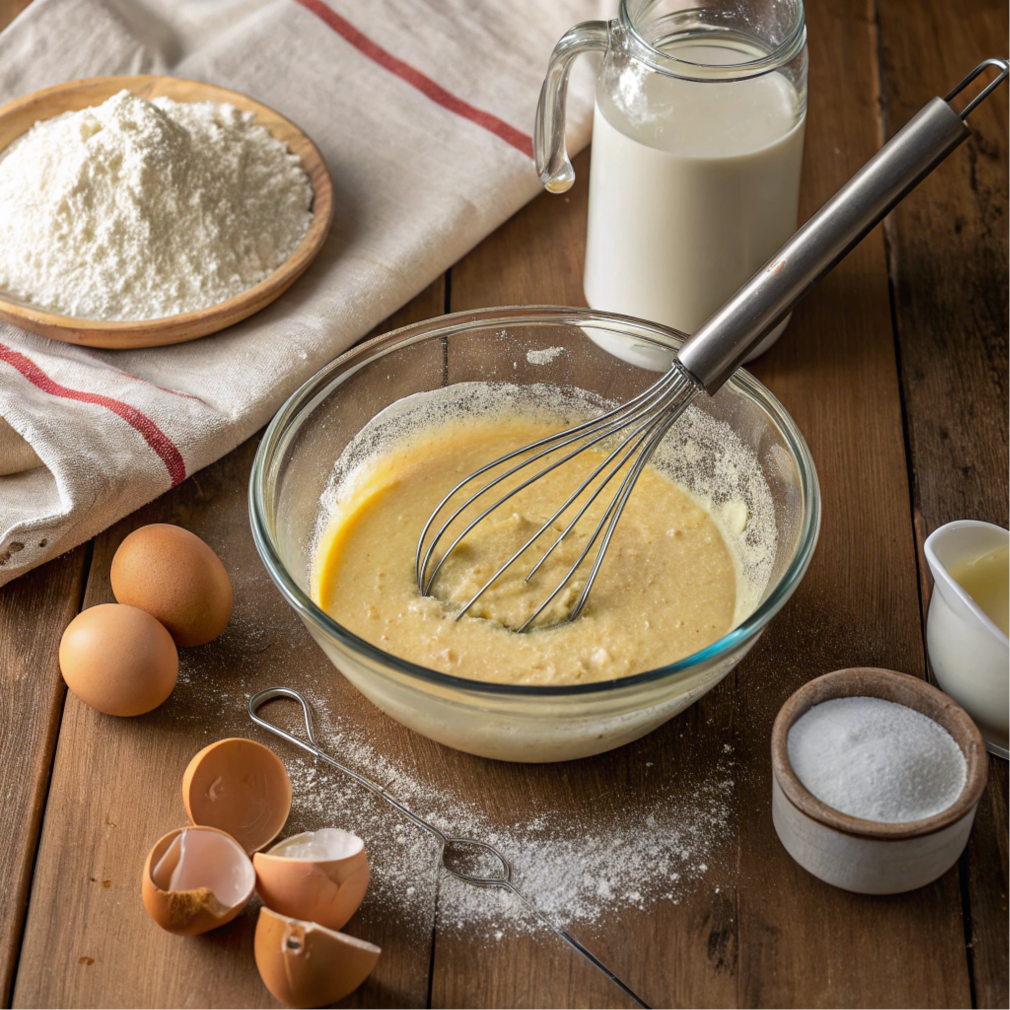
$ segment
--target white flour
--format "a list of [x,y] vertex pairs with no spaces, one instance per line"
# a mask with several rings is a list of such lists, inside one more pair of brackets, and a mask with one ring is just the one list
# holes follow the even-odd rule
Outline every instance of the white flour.
[[177,103],[165,97],[149,102],[122,91],[99,106],[38,123],[8,149],[0,161],[0,289],[18,299],[63,315],[104,320],[154,319],[211,306],[253,287],[280,266],[300,243],[311,223],[312,186],[298,159],[247,114],[226,103]]
[[[503,824],[486,813],[488,797],[470,800],[452,788],[435,788],[382,757],[351,720],[342,720],[312,692],[308,692],[320,725],[334,727],[321,745],[353,768],[384,784],[399,800],[443,830],[494,844],[511,861],[517,886],[562,925],[575,927],[607,922],[626,908],[646,909],[657,902],[679,903],[687,888],[699,885],[733,836],[734,763],[729,745],[721,745],[722,756],[693,777],[690,789],[658,778],[633,805],[619,804],[611,811],[599,803],[580,816],[546,811],[527,820]],[[365,840],[372,872],[369,901],[398,909],[399,917],[428,914],[424,899],[436,885],[439,928],[457,928],[488,939],[500,939],[504,931],[532,931],[541,927],[508,893],[468,886],[439,871],[436,846],[431,837],[341,773],[287,748],[276,747],[292,777],[293,815],[285,832],[331,826],[353,831]],[[495,864],[490,862],[469,869],[487,873]],[[651,765],[641,769],[648,781]]]
[[526,358],[528,363],[536,365],[543,365],[548,364],[564,353],[564,347],[547,347],[549,348],[535,349],[532,348],[526,351]]
[[801,783],[824,804],[851,816],[891,823],[908,822],[928,817],[949,807],[963,790],[967,775],[966,759],[950,734],[935,721],[909,707],[874,697],[836,698],[814,706],[796,721],[788,733],[788,759]]

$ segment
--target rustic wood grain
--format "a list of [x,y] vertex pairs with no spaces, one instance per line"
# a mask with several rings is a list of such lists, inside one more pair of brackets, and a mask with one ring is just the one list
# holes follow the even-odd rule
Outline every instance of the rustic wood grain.
[[58,315],[0,296],[0,320],[52,339],[85,346],[116,349],[152,347],[175,344],[206,336],[249,317],[280,297],[308,268],[324,244],[331,225],[333,209],[332,184],[325,163],[312,141],[294,124],[270,108],[238,92],[205,83],[158,75],[113,76],[91,78],[59,84],[16,99],[0,107],[0,152],[40,120],[98,105],[124,88],[143,98],[167,97],[180,102],[212,101],[231,104],[255,115],[255,120],[299,157],[313,187],[313,220],[304,238],[284,263],[258,284],[225,301],[209,307],[155,320],[109,322]]
[[[68,694],[60,735],[14,995],[14,1005],[98,1007],[277,1006],[259,979],[251,953],[257,901],[234,922],[201,938],[178,938],[163,932],[149,919],[140,901],[140,872],[148,850],[162,834],[187,822],[181,799],[181,776],[190,758],[206,744],[226,735],[258,736],[244,711],[249,693],[285,681],[327,699],[341,716],[366,727],[376,746],[404,767],[428,763],[423,741],[379,713],[337,674],[268,578],[251,541],[245,491],[258,436],[97,537],[84,606],[113,601],[108,575],[113,553],[128,532],[150,522],[175,522],[203,537],[221,556],[235,589],[235,609],[224,635],[204,647],[180,650],[180,680],[170,700],[154,712],[135,719],[119,719],[96,713]],[[423,1006],[426,1002],[434,912],[434,878],[419,883],[407,918],[368,899],[344,930],[379,944],[384,952],[370,980],[344,1003],[349,1006]],[[333,825],[354,828],[356,808],[318,809],[308,788],[306,764],[281,745],[276,749],[296,778],[295,802],[286,833]],[[440,310],[445,286],[439,280],[393,318],[394,325]],[[37,646],[47,663],[55,665],[56,645],[68,617],[54,614]],[[435,383],[442,381],[442,348],[433,346],[430,364]],[[396,846],[391,836],[366,839],[372,851]]]
[[[899,349],[912,479],[912,502],[925,616],[928,608],[930,580],[922,549],[925,537],[945,522],[966,517],[1008,525],[1007,188],[1007,89],[1004,85],[970,116],[972,138],[888,218],[886,227],[897,345]],[[972,66],[989,56],[1005,55],[1008,31],[1007,4],[989,1],[969,5],[956,17],[938,0],[886,0],[880,3],[880,70],[886,133],[891,136],[929,96],[949,90]],[[992,757],[990,779],[961,868],[967,903],[966,931],[976,1006],[1008,1006],[1008,924],[1007,763]]]
[[86,549],[81,547],[15,580],[0,591],[0,767],[4,779],[0,807],[0,945],[0,1005],[8,1006],[19,950],[30,885],[65,692],[57,661],[58,644],[64,628],[77,612],[86,564]]

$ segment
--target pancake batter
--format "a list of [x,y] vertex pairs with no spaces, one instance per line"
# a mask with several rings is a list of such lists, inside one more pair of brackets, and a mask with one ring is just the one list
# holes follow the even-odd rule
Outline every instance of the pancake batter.
[[[499,566],[545,522],[604,456],[591,449],[530,486],[488,517],[454,551],[434,582],[431,597],[421,597],[415,582],[414,561],[418,534],[448,489],[489,460],[558,430],[558,420],[511,417],[453,421],[421,433],[370,461],[342,497],[319,543],[312,576],[312,598],[348,630],[394,655],[438,671],[479,680],[530,685],[573,684],[619,678],[675,662],[711,644],[738,623],[738,565],[713,517],[677,484],[650,466],[643,471],[618,525],[586,607],[576,621],[535,630],[563,618],[585,584],[596,548],[529,633],[513,632],[553,590],[576,559],[618,485],[617,477],[528,584],[522,580],[557,537],[546,532],[457,623],[453,617]],[[450,544],[463,525],[454,525],[434,556]],[[559,533],[570,515],[554,521]]]

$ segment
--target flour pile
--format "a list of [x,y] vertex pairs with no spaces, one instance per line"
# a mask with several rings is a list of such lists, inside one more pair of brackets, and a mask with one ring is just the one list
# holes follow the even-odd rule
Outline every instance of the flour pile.
[[40,122],[8,148],[0,162],[0,289],[17,299],[62,315],[105,320],[145,320],[201,309],[231,298],[263,280],[289,257],[311,226],[312,186],[297,157],[247,113],[225,103],[178,103],[163,97],[148,101],[122,91],[101,105]]

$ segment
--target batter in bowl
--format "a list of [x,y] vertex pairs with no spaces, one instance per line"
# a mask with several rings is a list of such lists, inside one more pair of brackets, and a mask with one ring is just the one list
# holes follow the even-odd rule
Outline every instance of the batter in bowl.
[[[559,430],[559,419],[506,414],[434,423],[365,460],[343,484],[318,542],[312,574],[313,600],[352,633],[392,654],[429,668],[462,677],[512,684],[563,685],[615,679],[672,663],[704,648],[732,629],[750,608],[739,557],[723,530],[742,532],[748,514],[740,501],[719,508],[718,519],[692,494],[651,464],[644,470],[621,519],[585,609],[577,620],[546,628],[565,615],[586,581],[594,551],[567,587],[527,633],[514,632],[554,588],[578,556],[616,486],[604,493],[528,584],[524,577],[557,537],[546,534],[457,622],[459,609],[556,509],[603,456],[591,450],[525,489],[476,527],[450,556],[426,598],[420,595],[414,576],[416,540],[429,515],[451,487],[489,460]],[[564,516],[553,523],[560,534]]]

